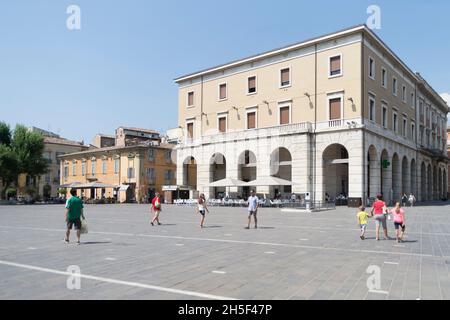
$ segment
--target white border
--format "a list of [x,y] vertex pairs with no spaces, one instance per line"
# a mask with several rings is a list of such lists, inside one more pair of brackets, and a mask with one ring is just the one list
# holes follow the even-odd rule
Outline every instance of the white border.
[[[368,77],[373,80],[376,80],[376,64],[375,59],[371,56],[369,56],[368,59]],[[371,69],[371,65],[370,63],[372,59],[373,65],[373,70],[372,77],[370,74],[372,70]]]
[[[250,130],[257,129],[258,127],[258,107],[256,106],[252,106],[254,107],[250,107],[246,108],[245,122],[246,122],[245,130]],[[255,112],[255,128],[248,128],[248,114]]]
[[[258,93],[258,79],[257,75],[249,75],[251,76],[247,76],[246,83],[246,95],[254,95]],[[255,79],[255,92],[249,92],[249,79],[251,78],[254,77]]]
[[[344,76],[343,75],[343,57],[342,53],[339,53],[328,57],[328,78],[330,79],[340,77]],[[341,58],[340,59],[340,73],[335,75],[331,75],[331,59],[337,57]]]
[[[277,121],[278,125],[282,126],[283,125],[291,124],[292,122],[292,102],[290,101],[288,102],[282,102],[278,103]],[[288,107],[289,109],[289,119],[287,124],[281,124],[281,118],[280,116],[281,108],[285,108],[283,107]]]
[[[368,104],[369,110],[369,121],[373,122],[374,124],[376,121],[376,116],[377,112],[376,107],[376,98],[370,94],[369,95],[369,106]],[[372,114],[371,113],[370,106],[370,102],[373,101],[374,103],[374,110],[373,119],[371,119]]]
[[[279,89],[283,89],[291,87],[293,83],[292,78],[293,80],[292,74],[292,70],[291,66],[286,66],[281,68],[280,67],[278,75],[279,79],[278,81]],[[282,85],[281,80],[281,71],[287,69],[289,70],[289,84],[287,85]]]
[[[387,67],[382,66],[381,69],[381,87],[385,89],[387,89],[388,85],[388,72],[386,68]],[[385,71],[385,77],[383,77],[383,71]],[[383,86],[383,80],[385,80],[385,84]]]
[[[228,100],[228,83],[226,82],[220,82],[222,83],[218,83],[218,93],[217,98],[219,102],[225,101]],[[225,85],[225,98],[221,99],[220,96],[220,87],[223,85]]]
[[[227,133],[228,131],[228,112],[224,113],[224,112],[220,113],[217,113],[217,131],[219,134],[222,133]],[[225,124],[225,131],[223,132],[220,131],[219,123],[219,119],[221,118],[225,118],[226,123]]]
[[[327,116],[327,120],[329,121],[340,120],[344,120],[344,105],[345,107],[344,100],[344,92],[340,91],[339,92],[335,92],[333,93],[327,94],[326,100]],[[340,98],[341,100],[341,114],[340,119],[335,119],[331,120],[330,117],[330,100],[333,99],[337,99],[335,98]]]
[[[381,107],[381,127],[385,129],[388,129],[388,118],[389,114],[388,105],[384,102],[382,100]],[[384,119],[383,116],[383,111],[386,110],[386,118]],[[386,120],[384,121],[382,120]],[[384,122],[386,123],[383,123]]]
[[[193,90],[186,92],[186,108],[194,108],[195,106],[195,91]],[[192,93],[193,93],[193,104],[191,105],[189,105],[189,94]]]

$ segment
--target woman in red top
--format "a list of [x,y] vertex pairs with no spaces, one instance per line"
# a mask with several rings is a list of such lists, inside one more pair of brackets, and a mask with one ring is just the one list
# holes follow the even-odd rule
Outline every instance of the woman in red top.
[[158,192],[156,192],[155,196],[152,201],[151,210],[152,211],[154,212],[154,216],[151,222],[151,225],[154,226],[154,225],[155,220],[158,224],[158,225],[162,225],[161,224],[159,220],[159,215],[161,211],[161,201],[160,196]]
[[371,212],[371,216],[372,216],[376,217],[374,219],[376,223],[376,238],[377,242],[379,240],[379,236],[380,224],[382,225],[384,232],[384,238],[385,240],[389,238],[387,233],[386,214],[388,213],[386,204],[382,199],[382,195],[377,195],[377,199],[373,204]]

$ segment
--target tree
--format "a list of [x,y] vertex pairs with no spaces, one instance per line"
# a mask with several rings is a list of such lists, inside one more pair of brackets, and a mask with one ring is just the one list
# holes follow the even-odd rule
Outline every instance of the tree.
[[0,144],[0,177],[2,181],[3,185],[3,189],[0,194],[0,199],[5,198],[5,193],[7,189],[8,189],[12,182],[16,180],[19,173],[18,166],[19,168],[17,157],[10,147],[2,144]]
[[48,170],[48,163],[43,156],[44,146],[44,138],[40,133],[30,132],[24,125],[17,125],[12,133],[9,126],[5,122],[0,122],[0,177],[3,182],[3,189],[0,196],[4,198],[6,189],[11,185],[11,183],[17,180],[19,174],[27,174],[34,178],[47,172]]

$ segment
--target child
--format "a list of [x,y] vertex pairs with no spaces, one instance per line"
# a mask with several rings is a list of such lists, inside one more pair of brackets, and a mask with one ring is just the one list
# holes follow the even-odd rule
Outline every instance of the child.
[[201,215],[202,216],[201,220],[200,227],[203,228],[206,210],[209,214],[209,210],[206,204],[205,195],[202,193],[199,198],[198,201],[198,211]]
[[397,242],[403,242],[403,237],[405,230],[405,224],[404,211],[401,207],[400,203],[398,202],[397,202],[394,209],[391,210],[391,214],[393,215],[394,225],[396,233],[396,238]]
[[357,214],[358,224],[360,228],[361,232],[360,236],[361,240],[364,240],[365,238],[365,232],[367,224],[367,220],[369,216],[369,215],[366,211],[365,213],[365,208],[362,206],[359,207],[359,211]]
[[151,220],[151,225],[154,226],[154,225],[155,220],[158,224],[158,225],[162,225],[161,224],[159,220],[159,215],[161,211],[161,202],[160,197],[158,192],[156,192],[155,196],[152,201],[151,210],[152,211],[154,212],[154,216],[152,222]]

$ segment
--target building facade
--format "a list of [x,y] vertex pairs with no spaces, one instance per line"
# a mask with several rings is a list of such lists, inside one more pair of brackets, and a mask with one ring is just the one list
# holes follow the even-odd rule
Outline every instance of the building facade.
[[150,197],[157,191],[161,193],[163,185],[175,185],[176,157],[173,144],[146,143],[140,141],[135,144],[96,148],[61,156],[61,184],[69,189],[73,187],[78,188],[78,195],[88,199],[114,199],[120,202],[143,202]]
[[449,108],[445,102],[419,74],[413,73],[367,26],[363,25],[180,77],[175,80],[179,87],[179,126],[182,140],[177,149],[177,183],[205,193],[209,197],[215,197],[224,192],[241,196],[247,196],[250,187],[213,188],[208,185],[226,177],[248,182],[268,177],[275,177],[290,181],[292,185],[276,186],[257,186],[257,192],[272,196],[294,193],[309,194],[316,201],[343,196],[361,202],[382,192],[387,201],[398,200],[403,192],[415,194],[421,201],[441,198],[447,189],[448,165],[445,130]]
[[33,178],[25,174],[18,175],[18,194],[26,194],[27,187],[36,186],[37,188],[37,193],[45,200],[51,198],[55,198],[59,196],[58,191],[60,184],[60,178],[61,176],[59,156],[65,154],[86,150],[88,147],[81,142],[69,140],[61,137],[58,134],[35,127],[30,127],[29,130],[34,132],[38,132],[44,136],[44,146],[43,157],[48,161],[48,171],[47,173],[36,178],[37,181],[33,181]]

